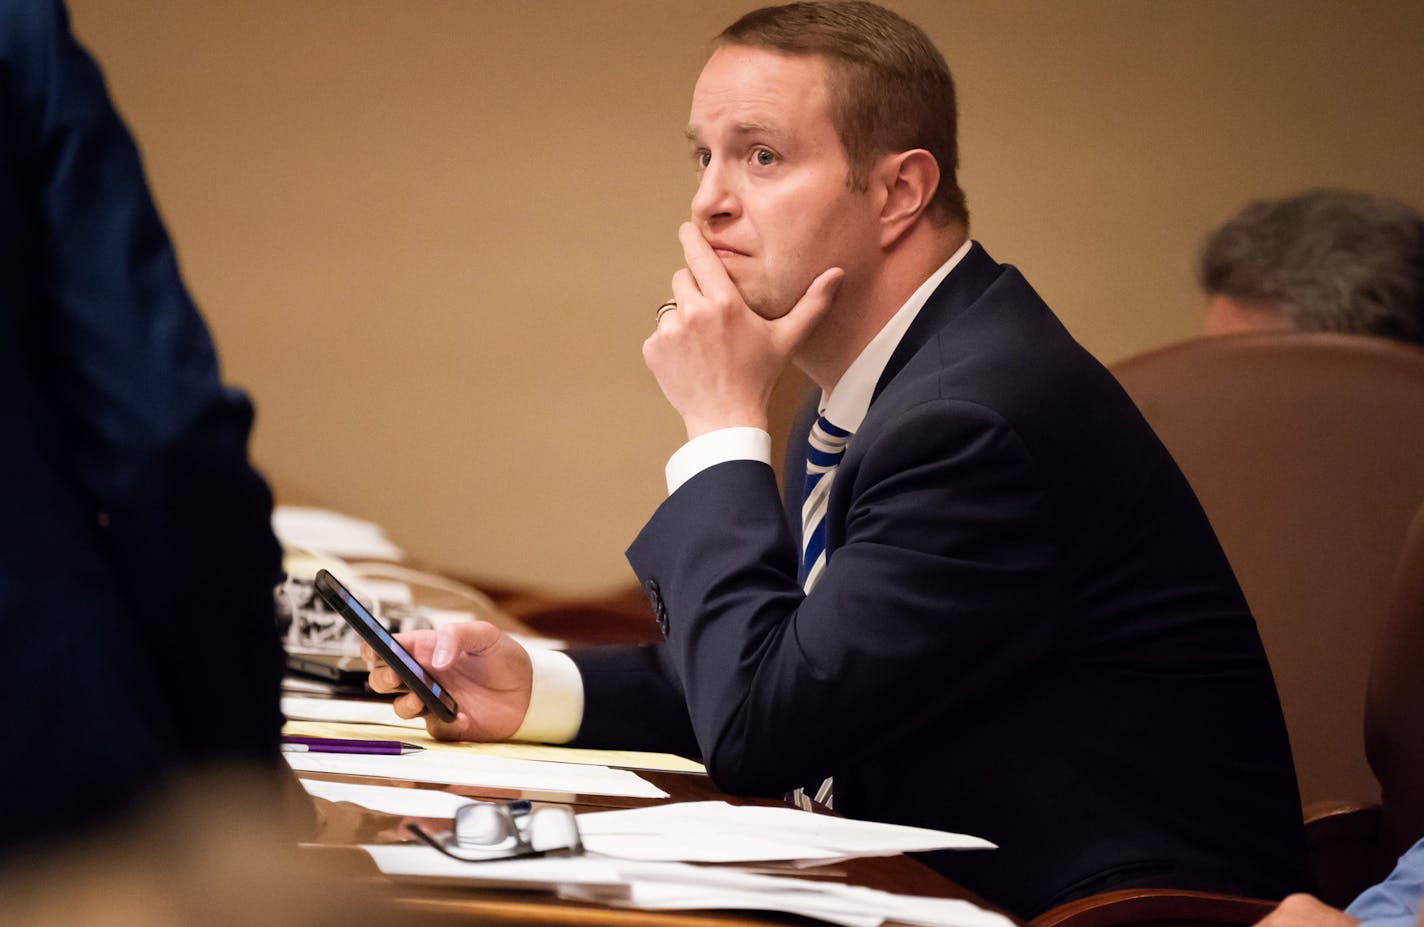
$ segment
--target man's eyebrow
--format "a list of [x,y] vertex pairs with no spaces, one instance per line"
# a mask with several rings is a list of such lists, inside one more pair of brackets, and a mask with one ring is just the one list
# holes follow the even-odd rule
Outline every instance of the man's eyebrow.
[[[782,134],[773,124],[753,121],[743,121],[735,124],[731,130],[732,134],[741,136],[750,135],[761,135],[778,137]],[[689,126],[685,131],[685,137],[689,143],[697,143],[701,141],[702,135],[695,127]]]

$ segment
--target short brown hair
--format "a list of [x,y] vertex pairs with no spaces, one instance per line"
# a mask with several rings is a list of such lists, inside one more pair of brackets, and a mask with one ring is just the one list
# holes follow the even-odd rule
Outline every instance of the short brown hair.
[[1253,202],[1206,239],[1199,262],[1199,280],[1207,294],[1278,306],[1295,329],[1306,331],[1328,331],[1376,335],[1424,345],[1424,216],[1396,199],[1348,190],[1318,189],[1282,199]]
[[827,2],[799,2],[755,10],[740,18],[717,37],[713,47],[738,46],[757,47],[792,55],[824,55],[830,63],[829,87],[833,120],[850,165],[852,186],[861,190],[868,184],[870,165],[881,154],[923,148],[936,159],[942,176],[929,209],[943,222],[954,219],[968,223],[965,195],[958,185],[957,110],[953,80],[942,55],[918,27],[889,10],[861,0],[831,0]]

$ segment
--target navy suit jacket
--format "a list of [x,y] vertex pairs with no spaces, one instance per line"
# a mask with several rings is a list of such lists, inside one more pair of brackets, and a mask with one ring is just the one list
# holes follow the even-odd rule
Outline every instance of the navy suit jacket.
[[25,747],[0,750],[0,853],[114,817],[177,771],[215,763],[278,763],[280,659],[271,593],[280,575],[280,553],[270,528],[271,496],[245,456],[253,410],[244,395],[223,387],[209,334],[183,287],[174,253],[147,190],[136,149],[107,97],[99,71],[71,36],[63,7],[53,0],[0,0],[0,435],[0,621],[6,651],[0,701],[11,711],[11,742]]
[[576,652],[587,696],[579,743],[682,750],[702,755],[716,784],[728,791],[772,796],[834,774],[836,808],[847,816],[968,832],[999,843],[997,851],[930,854],[927,863],[1024,917],[1086,893],[1137,885],[1177,886],[1276,897],[1306,885],[1298,791],[1273,680],[1247,606],[1201,508],[1179,470],[1112,376],[1078,345],[1015,268],[995,263],[977,243],[931,297],[893,355],[833,483],[827,514],[828,563],[814,591],[804,596],[796,580],[802,456],[793,452],[786,512],[770,468],[758,462],[734,461],[704,470],[665,500],[628,552],[665,626],[665,645]]

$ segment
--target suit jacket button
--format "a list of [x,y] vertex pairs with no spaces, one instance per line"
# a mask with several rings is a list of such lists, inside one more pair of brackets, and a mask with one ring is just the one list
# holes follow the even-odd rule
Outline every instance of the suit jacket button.
[[665,639],[669,632],[669,626],[666,607],[656,580],[650,578],[644,582],[644,590],[649,600],[658,627]]

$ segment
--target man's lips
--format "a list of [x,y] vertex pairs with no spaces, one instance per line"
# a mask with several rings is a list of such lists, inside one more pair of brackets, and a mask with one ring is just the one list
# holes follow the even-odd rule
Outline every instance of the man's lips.
[[719,258],[723,259],[733,256],[747,256],[746,252],[740,250],[720,242],[708,242]]

